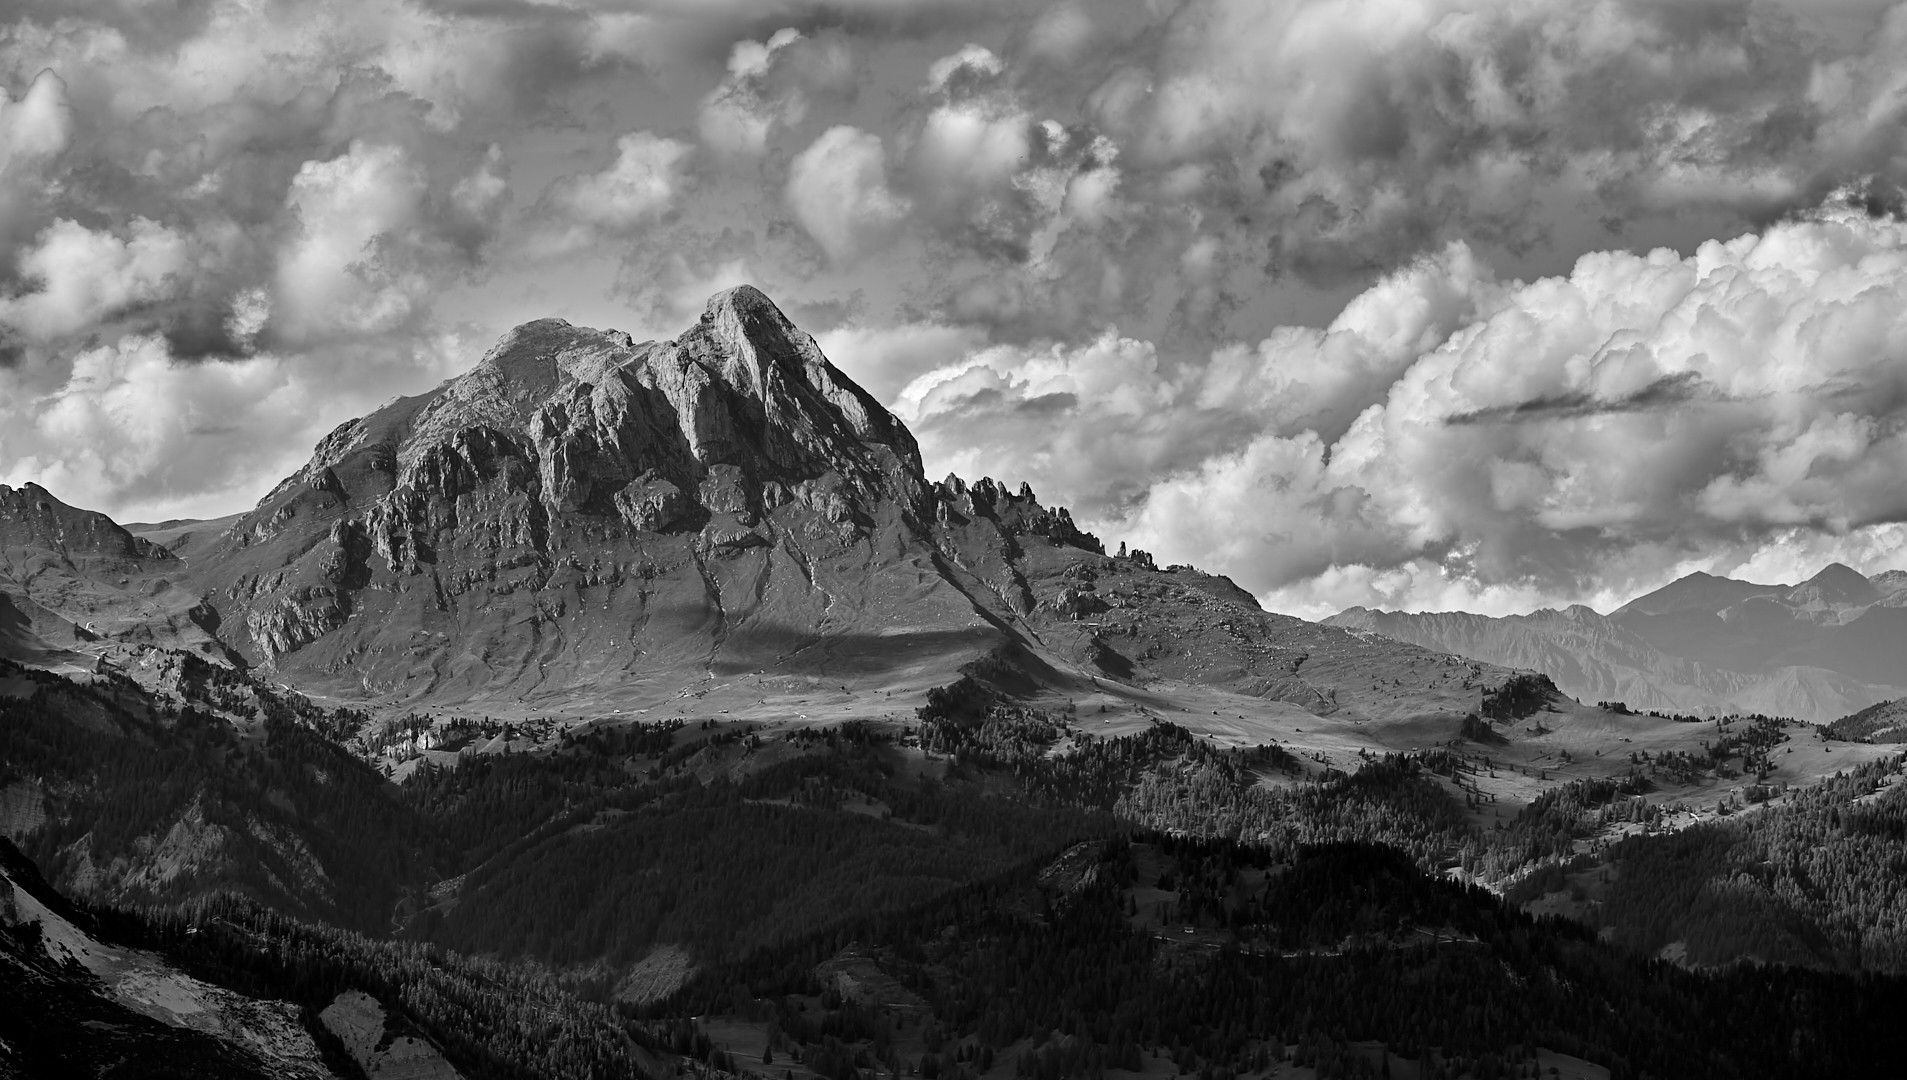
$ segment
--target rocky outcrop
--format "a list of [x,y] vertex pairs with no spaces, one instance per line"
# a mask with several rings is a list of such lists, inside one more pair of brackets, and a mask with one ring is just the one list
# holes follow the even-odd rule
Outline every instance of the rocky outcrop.
[[649,532],[665,532],[689,516],[692,505],[686,494],[673,483],[652,471],[619,489],[612,498],[618,514],[626,523],[639,530]]
[[275,656],[292,651],[343,625],[350,615],[337,590],[321,586],[299,585],[275,597],[267,604],[251,607],[246,624],[253,646],[266,656]]
[[1043,508],[1029,485],[1022,483],[1017,493],[1010,493],[1005,486],[986,476],[970,485],[957,476],[951,475],[934,487],[933,491],[937,514],[941,524],[958,528],[977,518],[988,519],[1009,537],[1038,537],[1056,546],[1069,546],[1104,554],[1104,546],[1097,537],[1076,527],[1067,508]]

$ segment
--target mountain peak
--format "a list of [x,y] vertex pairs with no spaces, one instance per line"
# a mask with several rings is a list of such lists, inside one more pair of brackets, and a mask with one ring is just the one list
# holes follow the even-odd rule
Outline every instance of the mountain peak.
[[707,321],[715,321],[725,318],[747,319],[765,317],[787,321],[785,316],[769,297],[754,285],[742,284],[714,293],[707,301],[703,318]]
[[1611,617],[1628,615],[1663,616],[1693,610],[1717,612],[1753,596],[1779,592],[1787,587],[1779,585],[1762,585],[1696,571],[1680,578],[1659,589],[1634,599],[1611,613]]
[[[524,323],[506,331],[469,372],[452,380],[448,387],[475,398],[498,397],[507,410],[520,412],[529,404],[550,394],[564,374],[564,360],[577,354],[579,346],[595,345],[601,348],[626,348],[631,344],[628,335],[577,327],[560,318],[545,318]],[[480,385],[484,388],[473,395],[468,392]]]
[[[321,442],[308,466],[282,483],[229,530],[216,588],[242,592],[253,655],[276,660],[360,621],[313,660],[342,674],[341,648],[357,647],[387,631],[358,616],[374,611],[394,629],[435,625],[464,591],[495,598],[491,611],[511,610],[522,594],[544,592],[560,566],[586,582],[669,579],[690,593],[655,598],[696,614],[699,635],[723,640],[738,603],[722,591],[706,560],[759,560],[805,583],[776,590],[792,598],[829,595],[807,582],[816,560],[843,556],[853,566],[901,549],[916,523],[931,521],[933,495],[922,474],[918,447],[903,425],[845,374],[757,288],[742,286],[714,295],[699,320],[673,341],[636,343],[626,332],[579,327],[557,317],[526,322],[505,333],[470,370],[434,390],[346,424]],[[572,594],[525,610],[524,628],[484,629],[493,654],[525,651],[555,608],[579,603]],[[409,683],[395,639],[368,646],[386,654],[391,683]],[[623,614],[636,626],[657,616],[638,595]],[[474,600],[462,617],[481,622]]]
[[1868,583],[1868,578],[1845,564],[1838,562],[1829,564],[1808,580],[1805,584],[1826,584],[1849,585],[1859,583]]
[[756,356],[763,360],[789,360],[801,358],[802,343],[812,345],[812,339],[797,329],[773,301],[758,289],[749,285],[741,285],[715,293],[707,302],[699,324],[684,338],[705,331],[730,354]]
[[1790,602],[1804,604],[1815,602],[1831,605],[1866,604],[1878,598],[1881,593],[1868,578],[1845,564],[1837,562],[1830,564],[1806,581],[1794,588],[1789,595]]
[[830,381],[821,373],[833,370],[808,334],[802,333],[768,297],[753,286],[741,285],[714,294],[708,301],[698,324],[678,339],[677,344],[730,385],[772,405],[770,399],[789,394],[794,388],[783,383],[777,373],[805,372],[810,383]]

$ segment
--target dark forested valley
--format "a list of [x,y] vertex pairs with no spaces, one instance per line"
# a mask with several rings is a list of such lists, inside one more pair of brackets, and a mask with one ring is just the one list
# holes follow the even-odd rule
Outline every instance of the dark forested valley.
[[[15,882],[44,877],[71,892],[70,921],[116,947],[149,950],[205,983],[294,1005],[340,1075],[355,1067],[317,1016],[344,991],[364,991],[467,1077],[662,1077],[688,1071],[849,1080],[878,1076],[1088,1078],[1112,1075],[1520,1077],[1558,1061],[1588,1062],[1622,1078],[1882,1075],[1890,1054],[1871,1034],[1907,1003],[1901,928],[1907,809],[1899,759],[1881,758],[1732,819],[1608,840],[1608,824],[1654,822],[1651,770],[1558,786],[1490,829],[1472,823],[1460,778],[1491,765],[1491,742],[1475,740],[1313,772],[1280,746],[1220,747],[1171,722],[1112,738],[1087,734],[1071,717],[978,695],[942,694],[910,722],[765,731],[748,724],[625,721],[567,732],[542,751],[471,756],[393,784],[327,738],[324,711],[284,702],[237,726],[198,708],[137,709],[134,697],[14,670],[0,705],[0,787],[32,783],[49,809],[9,864]],[[23,1047],[70,1044],[74,1029],[35,1018],[107,1009],[97,978],[77,963],[49,964],[33,923],[16,923],[2,944],[43,989],[12,993],[0,1038]],[[1594,892],[1571,919],[1524,910]],[[154,843],[142,821],[191,821]],[[102,889],[102,866],[148,866]]]

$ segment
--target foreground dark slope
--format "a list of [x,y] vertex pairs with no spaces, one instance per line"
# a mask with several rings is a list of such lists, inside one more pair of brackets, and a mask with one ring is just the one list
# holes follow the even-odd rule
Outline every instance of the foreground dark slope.
[[386,927],[399,899],[442,866],[441,847],[383,777],[319,733],[327,716],[298,698],[272,695],[209,663],[187,660],[166,681],[172,695],[159,695],[122,676],[78,676],[77,681],[0,662],[0,832],[23,847],[57,886],[93,901],[140,904],[185,902],[215,892],[240,892],[286,912],[358,928]]
[[[1639,957],[1682,939],[1691,959],[1725,964],[1731,943],[1765,959],[1899,968],[1887,928],[1901,907],[1898,762],[1865,768],[1855,782],[1695,832],[1628,841],[1608,861],[1613,947],[1426,872],[1447,863],[1518,890],[1525,870],[1576,869],[1574,853],[1603,834],[1612,810],[1639,824],[1662,818],[1633,796],[1680,769],[1728,769],[1741,753],[1767,759],[1782,748],[1758,736],[1704,761],[1668,760],[1621,784],[1571,782],[1490,830],[1471,826],[1455,791],[1480,791],[1487,763],[1515,750],[1504,725],[1471,726],[1479,742],[1307,776],[1307,763],[1276,747],[1224,749],[1168,723],[1107,739],[1067,714],[1018,705],[975,680],[937,697],[916,723],[752,731],[749,724],[606,724],[571,732],[550,752],[486,756],[419,773],[400,789],[353,790],[347,801],[406,813],[340,830],[370,847],[324,866],[369,871],[396,821],[411,820],[444,861],[403,860],[421,876],[391,916],[356,933],[314,922],[300,899],[254,885],[234,900],[211,873],[112,922],[126,944],[161,950],[198,977],[314,1009],[359,990],[427,1035],[467,1076],[666,1076],[680,1053],[723,1072],[847,1080],[856,1067],[1002,1080],[1017,1075],[1084,1078],[1168,1054],[1179,1067],[1260,1077],[1295,1062],[1331,1075],[1511,1075],[1577,1057],[1626,1076],[1831,1076],[1883,1067],[1875,1035],[1900,998],[1892,979],[1751,968],[1699,976]],[[187,773],[184,788],[258,807],[335,785],[340,753],[274,767],[271,756],[226,750],[217,758],[246,779]],[[62,689],[51,675],[13,675],[36,686],[21,702],[74,729],[94,725],[114,684]],[[159,777],[179,740],[219,745],[196,725],[122,725],[88,754],[154,758]],[[83,809],[104,833],[118,801]],[[1350,839],[1389,850],[1317,849]],[[1684,835],[1702,857],[1676,858]]]
[[0,1078],[15,1080],[120,1076],[176,1080],[323,1080],[334,1075],[293,1008],[282,1002],[249,1000],[195,980],[158,955],[106,941],[96,920],[55,891],[10,843],[0,838]]
[[[1704,976],[1610,951],[1585,931],[1513,912],[1485,892],[1427,876],[1394,851],[1354,843],[1307,847],[1281,862],[1251,848],[1143,834],[1070,848],[1060,858],[995,875],[932,901],[868,913],[713,970],[664,1003],[612,1010],[576,999],[538,972],[299,923],[241,904],[215,900],[180,916],[110,912],[76,914],[142,951],[144,970],[221,984],[232,1015],[311,1013],[350,994],[386,1011],[392,1030],[431,1041],[465,1077],[605,1078],[680,1075],[849,1079],[865,1069],[958,1079],[1173,1074],[1278,1075],[1514,1078],[1535,1075],[1707,1078],[1800,1078],[1890,1074],[1893,1049],[1883,1034],[1907,999],[1900,980],[1751,967]],[[52,963],[36,926],[0,927],[0,964],[34,973],[4,1019],[0,1064],[26,1076],[85,1074],[108,1058],[110,1075],[325,1075],[307,1053],[308,1070],[260,1066],[241,1029],[221,1037],[127,1013],[125,1000],[148,984],[116,985]],[[232,990],[285,1002],[244,1003]]]

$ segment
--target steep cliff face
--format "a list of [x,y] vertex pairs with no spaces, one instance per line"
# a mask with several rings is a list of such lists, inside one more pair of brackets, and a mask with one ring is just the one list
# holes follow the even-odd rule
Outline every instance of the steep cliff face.
[[635,343],[625,335],[545,319],[512,330],[466,376],[341,427],[321,443],[311,461],[194,559],[194,576],[243,632],[229,635],[250,660],[340,691],[422,697],[569,695],[644,672],[701,665],[711,672],[759,667],[826,636],[876,637],[920,625],[990,636],[969,601],[936,570],[934,548],[922,538],[934,505],[912,436],[754,289],[743,287],[714,296],[700,322],[675,341]]

